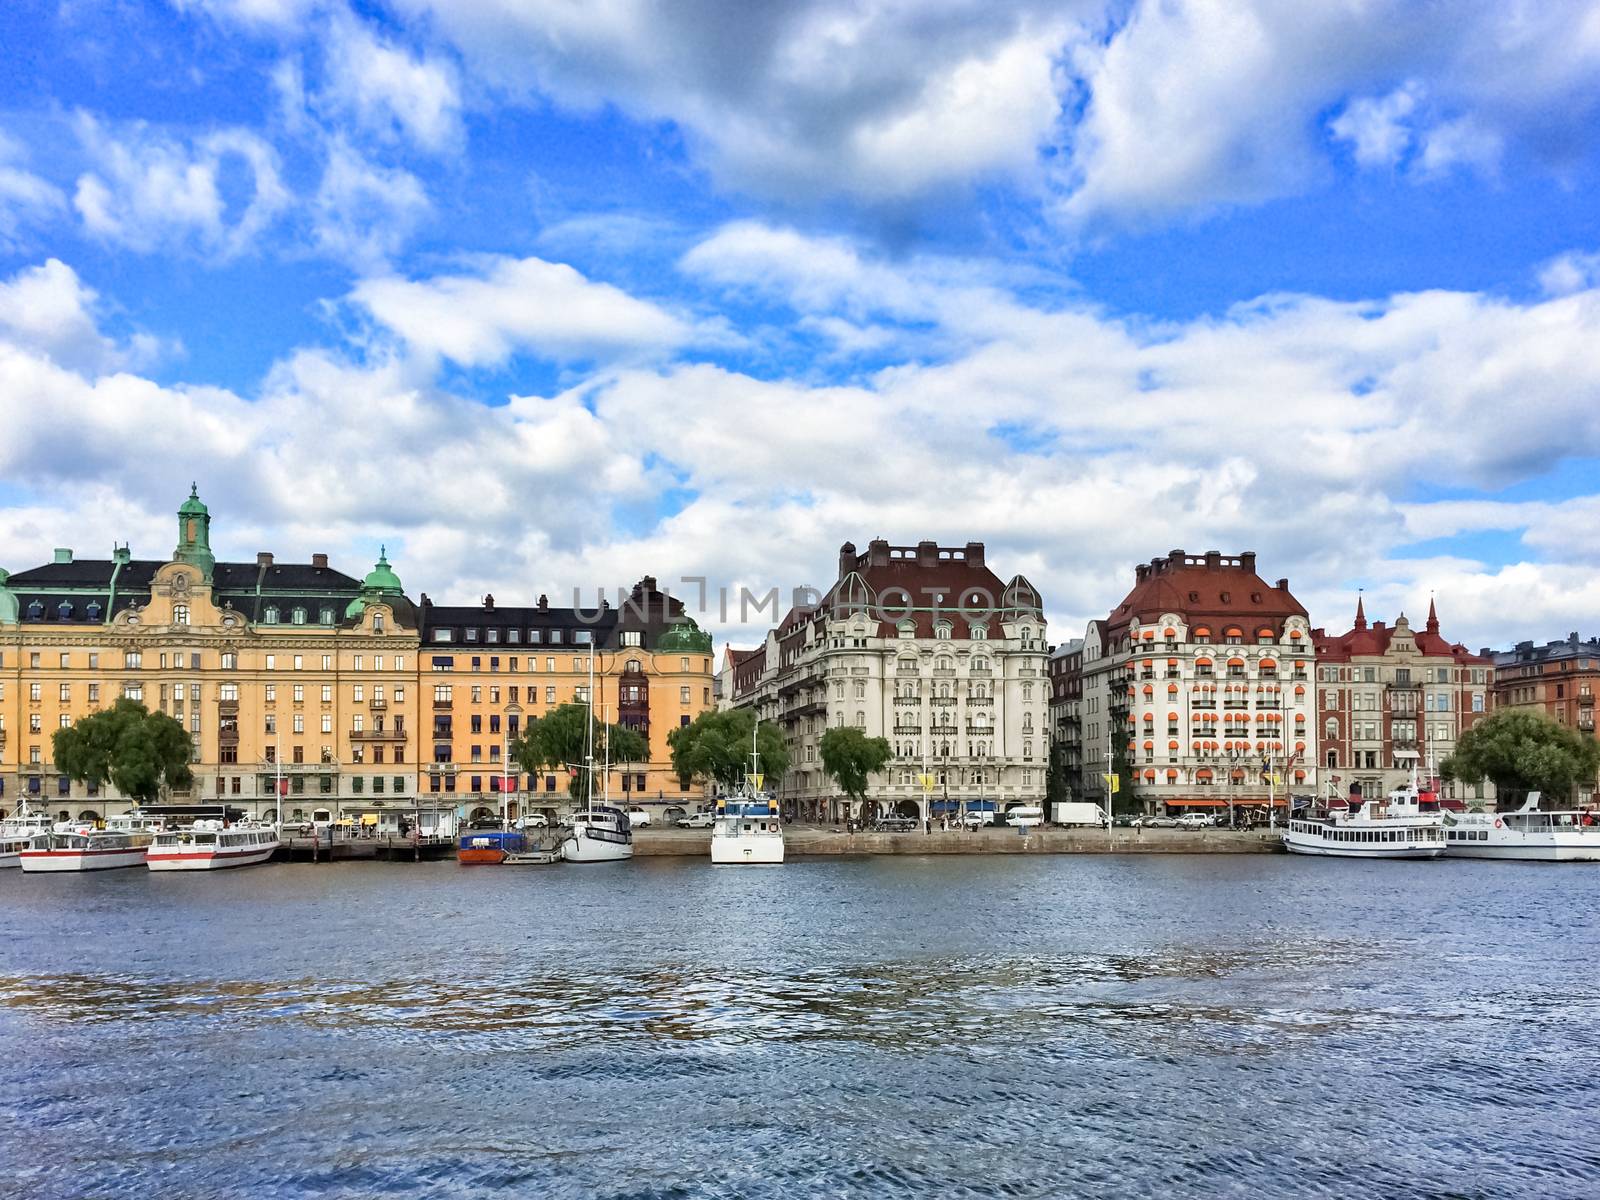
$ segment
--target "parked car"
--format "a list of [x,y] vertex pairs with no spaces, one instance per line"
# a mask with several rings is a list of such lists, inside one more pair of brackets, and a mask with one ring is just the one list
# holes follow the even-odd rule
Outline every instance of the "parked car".
[[715,815],[713,811],[701,811],[679,819],[677,823],[678,828],[691,829],[708,829],[714,827]]
[[1213,827],[1216,823],[1215,818],[1207,814],[1195,813],[1186,813],[1176,819],[1176,827],[1193,830]]
[[1018,806],[1009,810],[1006,814],[1006,825],[1013,827],[1032,827],[1042,825],[1044,820],[1044,814],[1042,809],[1036,806]]
[[1136,817],[1133,822],[1133,828],[1178,828],[1178,820],[1174,817],[1162,815]]
[[648,826],[652,823],[652,817],[649,811],[639,806],[629,806],[626,811],[632,828],[640,828]]
[[985,811],[969,811],[958,819],[969,829],[975,829],[992,824],[992,813]]
[[1113,824],[1115,827],[1122,828],[1136,827],[1139,823],[1139,819],[1129,814],[1120,814],[1114,818]]
[[888,832],[909,832],[918,829],[921,823],[915,818],[897,815],[881,818],[877,823],[877,830]]
[[545,814],[538,812],[527,814],[518,820],[518,826],[524,829],[548,827],[549,822]]

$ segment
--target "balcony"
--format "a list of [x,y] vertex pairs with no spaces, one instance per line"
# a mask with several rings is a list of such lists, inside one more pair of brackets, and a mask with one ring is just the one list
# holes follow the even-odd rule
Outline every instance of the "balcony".
[[361,729],[349,731],[349,737],[352,742],[405,743],[409,737],[404,729]]
[[1385,683],[1386,690],[1393,691],[1403,691],[1420,692],[1422,686],[1421,681],[1390,681]]
[[968,697],[967,704],[971,707],[992,707],[993,703],[992,697],[984,696],[978,697]]
[[894,705],[897,707],[921,707],[922,700],[920,696],[898,696],[894,698]]
[[1577,701],[1580,707],[1587,707],[1592,708],[1594,705],[1594,697],[1592,692],[1587,691],[1583,691],[1578,694]]
[[387,709],[388,705],[386,699],[374,698],[368,701],[369,708],[374,711],[381,711]]
[[975,668],[970,669],[969,674],[973,677],[987,678],[992,677],[993,673],[992,668]]
[[930,700],[931,705],[938,707],[952,707],[957,703],[954,697],[935,697]]
[[920,734],[922,730],[920,725],[902,725],[898,724],[893,727],[893,732],[898,735],[915,735]]
[[931,673],[936,677],[954,677],[957,673],[955,669],[951,668],[934,668]]
[[434,698],[433,705],[434,710],[449,710],[453,709],[453,700]]

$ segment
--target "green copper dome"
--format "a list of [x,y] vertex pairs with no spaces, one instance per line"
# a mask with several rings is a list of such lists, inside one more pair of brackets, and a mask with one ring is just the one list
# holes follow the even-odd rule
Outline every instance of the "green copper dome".
[[180,516],[209,516],[208,507],[199,499],[197,491],[197,483],[192,483],[190,496],[180,507],[178,511]]
[[374,568],[363,580],[363,590],[382,593],[399,594],[403,592],[401,582],[393,571],[386,557],[386,546],[381,546],[379,558]]
[[685,616],[674,622],[672,626],[661,635],[656,644],[656,651],[661,652],[689,652],[710,654],[713,648],[711,635],[700,630],[692,618]]

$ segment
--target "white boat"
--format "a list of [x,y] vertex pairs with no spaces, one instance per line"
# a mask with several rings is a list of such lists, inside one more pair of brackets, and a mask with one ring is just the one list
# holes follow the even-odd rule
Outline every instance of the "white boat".
[[0,869],[19,868],[21,851],[35,845],[42,844],[40,840],[49,834],[54,826],[51,818],[45,814],[21,812],[0,822]]
[[149,836],[125,831],[98,830],[88,825],[72,825],[64,823],[50,833],[37,839],[35,844],[20,852],[20,865],[23,873],[48,873],[79,872],[143,866],[150,840]]
[[268,861],[280,846],[278,831],[274,826],[250,822],[230,825],[221,820],[197,820],[190,826],[157,833],[149,848],[146,861],[150,871],[213,870],[253,865]]
[[633,839],[628,817],[620,809],[602,805],[594,805],[572,814],[570,827],[560,846],[562,860],[573,863],[606,862],[628,860],[633,856]]
[[1434,793],[1418,791],[1414,782],[1390,793],[1384,800],[1366,799],[1354,794],[1346,804],[1332,803],[1326,817],[1292,817],[1283,841],[1287,850],[1301,854],[1361,858],[1437,858],[1446,850],[1444,818]]
[[1510,813],[1474,812],[1451,814],[1446,817],[1446,842],[1448,857],[1540,861],[1600,861],[1600,814],[1578,810],[1540,811],[1540,792],[1531,792],[1521,808]]
[[778,864],[784,861],[785,849],[782,825],[776,805],[768,794],[734,796],[719,803],[712,829],[710,852],[713,864]]

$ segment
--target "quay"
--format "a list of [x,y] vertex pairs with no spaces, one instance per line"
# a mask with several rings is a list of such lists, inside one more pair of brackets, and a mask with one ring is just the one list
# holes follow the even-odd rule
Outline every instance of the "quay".
[[[836,826],[795,824],[784,827],[786,856],[905,855],[959,854],[1266,853],[1282,852],[1281,832],[1264,828],[1248,831],[1115,828],[1111,831],[1089,828],[1033,827],[1024,835],[1014,828],[991,828],[972,831],[850,832]],[[635,856],[709,856],[710,835],[708,831],[647,828],[634,833]]]
[[429,836],[418,837],[394,835],[347,837],[343,836],[330,837],[324,832],[321,836],[296,834],[284,837],[275,858],[279,861],[331,862],[365,860],[370,861],[429,861],[452,857],[456,844],[452,838]]

